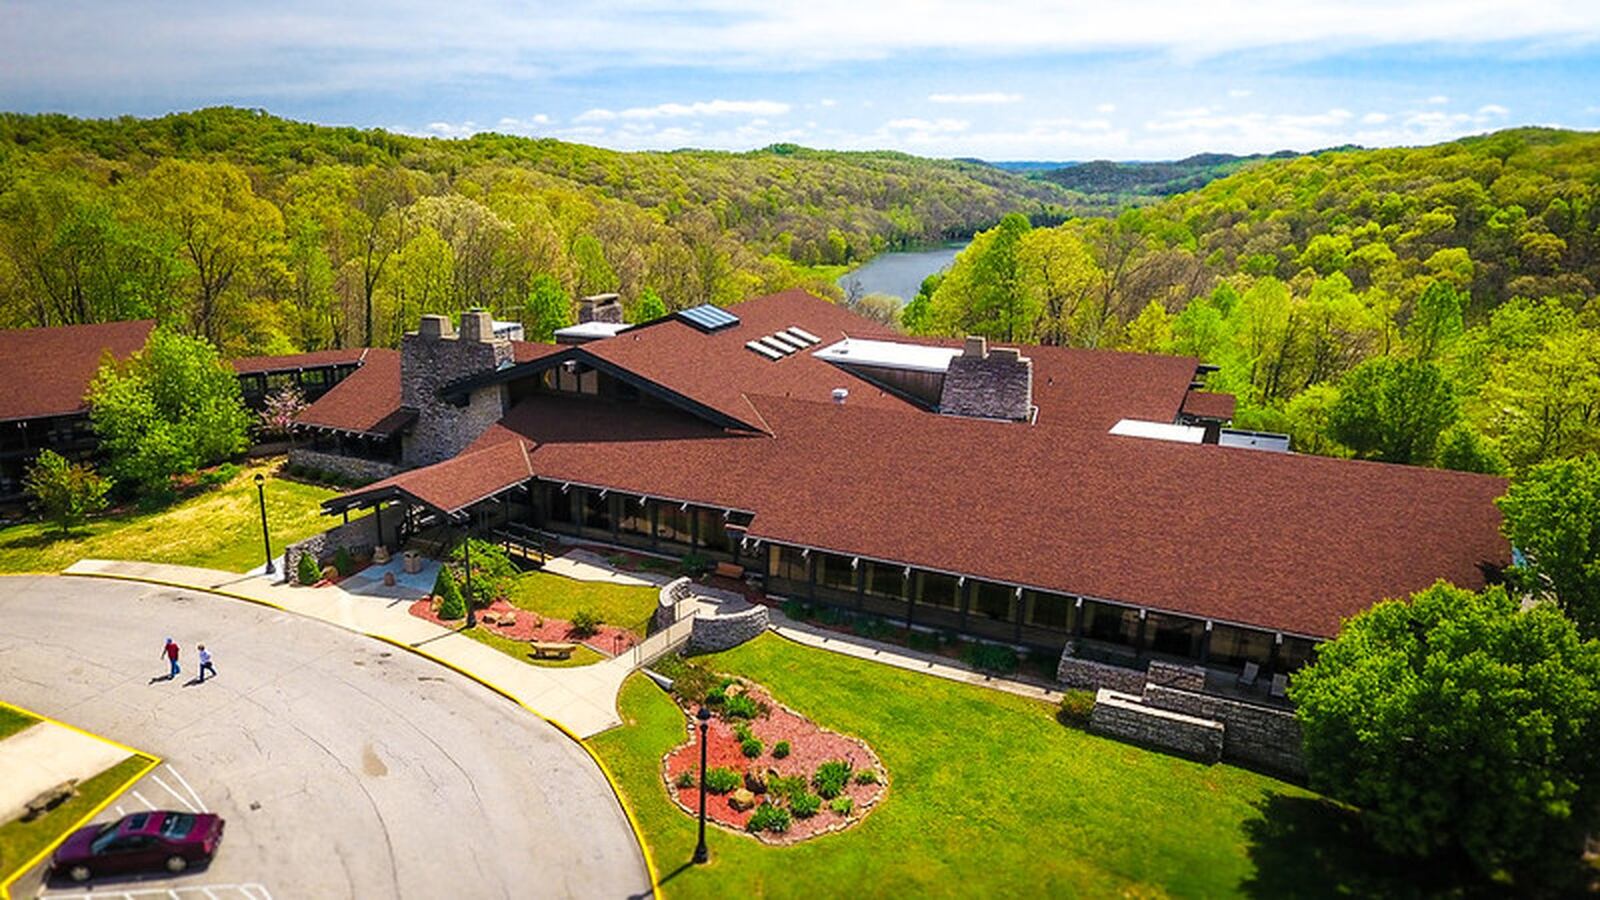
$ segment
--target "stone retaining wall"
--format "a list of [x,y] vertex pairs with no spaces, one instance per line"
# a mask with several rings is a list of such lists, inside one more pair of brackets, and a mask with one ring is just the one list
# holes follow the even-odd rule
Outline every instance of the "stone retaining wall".
[[1206,683],[1206,673],[1204,668],[1196,666],[1188,666],[1157,660],[1149,662],[1146,674],[1146,683],[1197,692],[1204,692]]
[[653,634],[670,626],[676,619],[677,604],[690,596],[691,579],[685,576],[673,580],[662,586],[658,593],[658,604],[652,615],[648,628],[649,633]]
[[1147,676],[1143,671],[1092,661],[1071,656],[1072,649],[1070,644],[1063,654],[1058,665],[1057,679],[1067,688],[1085,688],[1092,689],[1105,688],[1136,695],[1143,691]]
[[[284,554],[285,574],[289,581],[297,583],[297,567],[301,556],[310,552],[319,563],[328,562],[341,547],[356,555],[370,554],[379,543],[374,514],[337,526],[287,547]],[[396,548],[397,533],[402,517],[398,509],[392,509],[382,516],[384,544],[392,550]]]
[[1225,726],[1225,738],[1222,750],[1224,758],[1300,778],[1305,776],[1305,768],[1301,750],[1301,731],[1294,711],[1260,705],[1226,697],[1176,689],[1152,683],[1143,690],[1143,701],[1147,706],[1220,722]]
[[692,653],[716,652],[737,646],[758,636],[769,627],[768,607],[757,605],[741,612],[725,615],[699,616],[693,619],[692,629],[687,648]]
[[324,473],[328,473],[347,481],[369,483],[384,479],[403,471],[403,467],[391,463],[343,456],[305,448],[296,447],[289,449],[288,460],[290,465],[301,466]]
[[1102,688],[1098,691],[1088,726],[1092,732],[1163,750],[1171,751],[1209,764],[1221,760],[1224,743],[1224,726],[1220,722],[1144,705],[1139,696]]

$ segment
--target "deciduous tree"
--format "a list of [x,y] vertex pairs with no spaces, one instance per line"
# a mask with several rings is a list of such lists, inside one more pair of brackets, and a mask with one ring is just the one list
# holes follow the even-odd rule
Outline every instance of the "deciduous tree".
[[39,508],[43,518],[56,523],[63,535],[84,522],[88,516],[105,508],[112,481],[97,474],[92,466],[86,463],[73,463],[54,451],[46,448],[24,475],[23,488]]
[[1504,516],[1504,532],[1522,557],[1514,571],[1523,586],[1534,593],[1553,597],[1587,636],[1600,637],[1600,456],[1592,453],[1579,458],[1554,461],[1538,465],[1512,483],[1506,496],[1496,502]]

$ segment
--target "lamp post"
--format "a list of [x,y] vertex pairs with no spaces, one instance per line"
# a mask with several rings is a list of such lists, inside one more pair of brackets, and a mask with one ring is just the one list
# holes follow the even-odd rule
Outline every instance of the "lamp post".
[[700,736],[699,806],[699,826],[698,843],[693,855],[693,863],[702,864],[708,861],[709,855],[706,839],[706,787],[705,780],[707,764],[707,739],[709,722],[711,715],[706,707],[702,705],[697,714]]
[[276,574],[271,551],[264,497],[264,476],[258,472],[253,479],[258,489],[258,501],[260,509],[260,513],[265,555],[266,559],[265,574],[270,575]]
[[466,596],[466,628],[475,627],[476,622],[474,600],[472,592],[470,548],[471,533],[469,517],[469,523],[463,546],[465,574]]

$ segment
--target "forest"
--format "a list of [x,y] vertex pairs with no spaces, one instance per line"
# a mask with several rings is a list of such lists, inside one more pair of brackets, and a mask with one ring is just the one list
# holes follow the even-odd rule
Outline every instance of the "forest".
[[831,153],[782,144],[746,153],[695,151],[624,153],[552,140],[485,134],[457,141],[297,123],[254,110],[215,108],[151,119],[88,120],[56,115],[0,114],[0,328],[151,317],[207,338],[230,356],[394,343],[422,314],[482,305],[504,320],[529,317],[530,298],[553,281],[568,297],[617,290],[630,305],[649,295],[671,309],[705,302],[725,303],[796,285],[833,295],[832,274],[886,249],[967,236],[1018,210],[1040,225],[1064,221],[1070,194],[1050,185],[975,163],[931,160],[890,152]]
[[1037,227],[1018,215],[979,235],[945,276],[931,278],[902,314],[903,326],[915,334],[981,333],[1006,341],[1191,354],[1218,366],[1210,387],[1239,396],[1238,425],[1289,433],[1299,451],[1506,473],[1600,447],[1600,167],[1600,135],[1530,127],[1428,147],[1340,151],[1259,163],[1190,193],[1108,217],[1082,217],[1054,227]]

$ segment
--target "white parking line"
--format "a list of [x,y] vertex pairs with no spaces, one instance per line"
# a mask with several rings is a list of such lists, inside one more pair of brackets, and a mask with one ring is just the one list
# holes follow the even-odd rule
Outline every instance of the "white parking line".
[[208,808],[198,794],[176,768],[166,763],[166,769],[177,779],[193,798],[200,811],[205,812],[209,812]]
[[137,790],[130,791],[130,793],[150,810],[156,810],[155,806]]
[[190,800],[187,796],[180,794],[158,776],[153,773],[149,776],[153,782],[159,785],[186,807],[193,813],[199,813],[200,811]]
[[46,892],[39,896],[44,900],[104,900],[108,897],[117,897],[126,900],[145,900],[162,896],[168,900],[184,900],[202,895],[210,900],[226,900],[235,895],[248,900],[273,900],[265,887],[258,883],[187,885],[170,888],[154,888],[71,893]]

